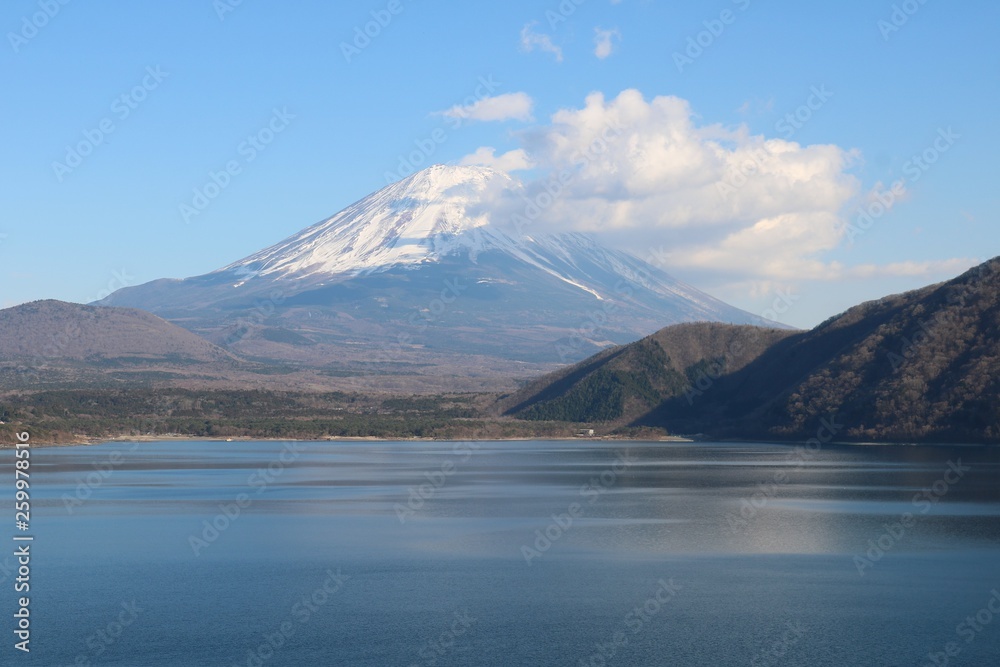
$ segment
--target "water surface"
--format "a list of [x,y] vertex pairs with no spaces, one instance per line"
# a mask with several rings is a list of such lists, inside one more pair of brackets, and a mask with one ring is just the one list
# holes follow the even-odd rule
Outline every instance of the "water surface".
[[[1000,455],[997,450],[962,447],[824,447],[818,451],[768,444],[597,442],[374,443],[172,442],[33,449],[32,653],[14,652],[9,612],[3,664],[168,666],[231,665],[924,665],[952,643],[951,665],[1000,665],[999,615],[1000,603]],[[0,561],[6,609],[13,611],[13,559]]]

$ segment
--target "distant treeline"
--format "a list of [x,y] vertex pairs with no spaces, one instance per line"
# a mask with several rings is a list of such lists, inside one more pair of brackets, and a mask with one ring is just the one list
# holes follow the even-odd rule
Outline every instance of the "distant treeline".
[[467,439],[534,437],[559,437],[573,435],[577,425],[554,422],[528,422],[489,414],[493,396],[472,394],[429,396],[374,396],[339,392],[329,393],[163,389],[134,389],[126,390],[64,390],[8,395],[0,399],[0,443],[11,444],[17,431],[31,430],[33,442],[65,442],[116,437],[152,437],[176,434],[193,437],[239,437],[313,439],[344,437]]

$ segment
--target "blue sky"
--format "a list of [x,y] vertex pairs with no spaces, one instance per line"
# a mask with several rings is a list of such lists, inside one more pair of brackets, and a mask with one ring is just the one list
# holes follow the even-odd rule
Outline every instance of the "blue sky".
[[[591,122],[629,118],[623,140],[594,163],[552,215],[552,228],[577,227],[641,254],[654,247],[670,272],[738,306],[763,314],[779,301],[782,322],[809,327],[857,302],[948,278],[975,262],[998,255],[996,169],[1000,6],[987,2],[845,0],[833,4],[728,0],[683,3],[648,0],[478,3],[188,0],[102,3],[9,0],[1,7],[4,135],[0,177],[0,270],[3,306],[44,298],[87,302],[120,285],[206,273],[265,247],[386,185],[387,174],[439,131],[427,164],[472,162],[493,154],[537,184],[568,159],[555,145],[583,139]],[[214,174],[225,184],[198,214],[183,213]],[[734,169],[748,169],[747,183],[717,197],[708,194],[736,178]],[[355,37],[379,16],[384,24],[367,43]],[[602,177],[610,184],[596,205],[590,198]],[[877,213],[863,230],[856,216],[864,210]],[[465,107],[461,123],[441,112]],[[66,155],[82,143],[85,156]],[[934,164],[913,163],[924,153]]]

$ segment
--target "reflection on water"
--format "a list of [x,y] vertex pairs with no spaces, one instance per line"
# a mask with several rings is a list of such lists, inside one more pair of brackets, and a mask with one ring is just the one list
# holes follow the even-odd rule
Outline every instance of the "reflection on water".
[[[1000,651],[1000,619],[969,636],[955,628],[985,606],[1000,583],[1000,453],[997,449],[827,446],[820,451],[765,444],[578,442],[382,443],[174,442],[33,450],[35,554],[32,585],[35,649],[23,664],[192,665],[493,665],[664,664],[921,665],[950,642],[961,642],[952,664],[977,664]],[[117,621],[131,603],[130,624]]]

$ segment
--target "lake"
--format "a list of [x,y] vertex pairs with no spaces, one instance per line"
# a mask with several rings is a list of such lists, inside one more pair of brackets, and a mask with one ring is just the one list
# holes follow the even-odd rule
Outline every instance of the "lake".
[[[1000,665],[1000,448],[803,445],[579,441],[519,442],[168,442],[32,449],[31,654],[13,650],[16,564],[10,548],[0,561],[6,628],[2,664],[59,666],[116,665],[140,666],[485,665],[715,665]],[[7,450],[2,496],[13,501],[12,451]]]

